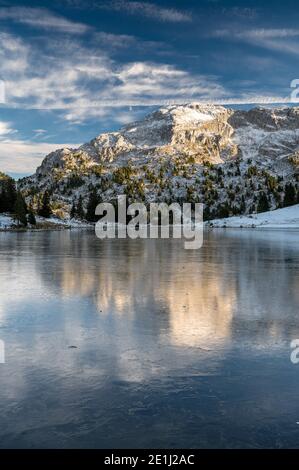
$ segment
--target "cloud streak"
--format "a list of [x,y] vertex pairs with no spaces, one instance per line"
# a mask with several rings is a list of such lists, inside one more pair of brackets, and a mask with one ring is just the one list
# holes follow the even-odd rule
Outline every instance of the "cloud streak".
[[187,12],[183,11],[173,8],[165,8],[152,3],[136,1],[112,0],[107,2],[98,3],[98,7],[108,10],[113,11],[123,12],[129,15],[134,15],[143,17],[163,22],[170,22],[174,23],[187,22],[192,22],[192,16]]
[[278,52],[289,53],[299,55],[299,42],[295,40],[299,37],[299,29],[287,29],[289,28],[271,29],[263,28],[238,30],[226,28],[228,29],[220,29],[211,34],[212,37],[221,38],[245,43]]
[[90,28],[89,26],[78,22],[74,22],[55,14],[44,8],[18,7],[0,7],[0,20],[7,20],[26,25],[33,28],[37,28],[45,30],[51,30],[65,33],[78,34],[85,34]]

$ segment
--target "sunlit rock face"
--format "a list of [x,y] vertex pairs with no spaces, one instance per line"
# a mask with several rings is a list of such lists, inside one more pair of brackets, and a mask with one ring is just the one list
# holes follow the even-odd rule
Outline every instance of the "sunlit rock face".
[[184,105],[174,105],[162,108],[152,113],[142,120],[126,126],[117,132],[101,134],[90,142],[83,145],[77,150],[66,149],[58,150],[49,155],[38,170],[38,174],[46,174],[46,170],[54,166],[64,166],[65,156],[72,153],[94,162],[112,162],[118,159],[128,159],[135,156],[152,158],[167,155],[194,155],[198,162],[205,158],[214,163],[220,163],[237,156],[249,158],[266,157],[273,158],[278,156],[282,157],[297,150],[299,146],[299,108],[280,108],[274,109],[256,108],[249,111],[236,111],[219,106],[204,104],[192,103]]
[[[214,163],[222,162],[225,158],[236,155],[238,150],[232,139],[234,129],[227,121],[234,112],[221,106],[198,104],[189,104],[185,105],[175,105],[162,108],[154,112],[142,120],[124,127],[119,132],[105,133],[100,135],[88,143],[83,145],[76,151],[77,155],[85,155],[86,159],[91,158],[95,163],[102,162],[110,163],[118,159],[126,160],[137,155],[141,158],[156,158],[160,156],[183,155],[195,156],[197,160],[208,159]],[[65,156],[75,151],[67,149],[61,149],[47,157],[37,172],[46,175],[46,170],[53,166],[64,166]]]
[[299,148],[299,113],[298,108],[279,108],[275,109],[255,108],[249,111],[236,111],[219,106],[192,103],[184,105],[176,105],[165,107],[151,114],[141,121],[128,125],[118,132],[103,134],[81,148],[96,159],[112,161],[116,158],[143,151],[151,156],[183,154],[194,155],[199,161],[204,158],[214,163],[220,163],[237,155],[246,158],[268,157],[272,158],[278,156],[282,157]]

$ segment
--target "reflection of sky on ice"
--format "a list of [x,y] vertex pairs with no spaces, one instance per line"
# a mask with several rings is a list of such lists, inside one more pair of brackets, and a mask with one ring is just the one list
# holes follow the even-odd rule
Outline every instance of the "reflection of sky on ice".
[[[132,397],[136,395],[133,417],[129,414],[125,418],[138,423],[135,413],[156,415],[150,404],[155,399],[158,410],[162,403],[156,398],[165,394],[174,398],[176,394],[181,404],[187,400],[190,414],[193,401],[203,403],[207,393],[207,411],[213,402],[217,408],[223,397],[213,396],[207,389],[232,365],[242,377],[241,359],[252,360],[256,367],[261,356],[266,360],[285,361],[283,374],[289,369],[289,341],[299,336],[298,307],[299,253],[296,233],[277,233],[276,237],[265,232],[240,231],[218,232],[206,235],[205,246],[199,251],[184,250],[182,241],[175,240],[103,241],[96,239],[93,233],[72,231],[34,234],[0,234],[0,337],[5,340],[7,363],[0,370],[1,378],[0,401],[3,407],[0,436],[9,436],[6,441],[12,445],[15,426],[20,440],[28,445],[41,427],[46,426],[45,431],[36,437],[41,446],[63,438],[70,444],[70,423],[79,423],[78,436],[91,433],[92,429],[99,434],[119,412],[122,417],[123,405],[130,409]],[[264,388],[274,381],[273,370],[268,368],[268,372],[263,371]],[[191,382],[197,378],[202,380],[201,388]],[[221,383],[221,394],[227,393],[225,382]],[[249,393],[256,394],[252,384]],[[58,426],[66,426],[65,434]],[[78,349],[68,349],[73,344]],[[105,423],[99,430],[99,422]]]

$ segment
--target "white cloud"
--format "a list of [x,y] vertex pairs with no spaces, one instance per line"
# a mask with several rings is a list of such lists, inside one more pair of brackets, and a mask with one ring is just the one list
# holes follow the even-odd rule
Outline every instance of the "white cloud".
[[158,104],[162,101],[169,100],[187,100],[192,98],[197,99],[201,98],[210,99],[213,97],[218,98],[225,95],[224,89],[216,83],[215,79],[202,76],[198,74],[193,74],[170,65],[162,64],[139,62],[128,64],[121,69],[117,75],[119,80],[117,85],[113,87],[118,100],[122,100],[126,101],[128,96],[132,101],[136,100],[142,104]]
[[9,134],[13,133],[16,131],[11,127],[11,123],[2,121],[0,121],[0,139],[8,135]]
[[259,28],[257,29],[238,30],[232,29],[224,29],[218,30],[210,35],[214,37],[225,38],[248,43],[248,44],[276,51],[299,55],[299,44],[297,38],[299,38],[299,29],[287,29],[289,28],[271,29]]
[[24,72],[28,67],[28,59],[29,47],[19,38],[8,33],[0,32],[0,59],[1,67],[0,71],[2,80],[7,74],[13,74],[15,73],[20,74]]
[[269,105],[282,104],[289,105],[292,101],[290,96],[272,95],[260,95],[254,92],[251,93],[242,93],[237,97],[232,97],[225,100],[216,101],[216,104],[224,104],[228,105],[243,104],[265,105],[265,106]]
[[226,14],[227,16],[232,17],[243,18],[247,20],[251,20],[255,19],[258,15],[258,10],[254,8],[244,7],[239,7],[233,7],[229,8],[225,7],[222,9],[222,13]]
[[71,21],[61,16],[55,14],[44,8],[18,7],[0,7],[0,20],[9,20],[26,25],[31,27],[44,29],[45,30],[51,30],[60,31],[65,33],[78,34],[82,34],[88,31],[90,27],[81,23]]
[[[18,132],[18,131],[13,128],[12,123],[5,121],[0,121],[0,171],[11,173],[33,173],[46,155],[51,152],[60,148],[68,147],[73,148],[77,148],[81,144],[63,144],[40,142],[36,143],[29,140],[25,140],[17,139],[12,136]],[[44,129],[39,129],[35,131],[37,135],[41,135],[45,133]]]
[[[60,110],[64,118],[75,123],[94,118],[102,118],[110,114],[113,106],[114,121],[127,122],[129,118],[120,107],[162,105],[170,103],[181,103],[193,101],[214,102],[220,103],[245,102],[245,96],[233,96],[218,82],[217,77],[211,77],[188,71],[174,65],[152,61],[139,61],[119,64],[111,58],[109,49],[102,44],[110,41],[117,47],[126,41],[137,42],[135,36],[117,35],[98,31],[98,40],[96,48],[87,43],[84,45],[79,37],[66,38],[40,37],[29,42],[8,33],[0,33],[0,56],[2,77],[5,81],[6,95],[6,106],[30,109]],[[288,40],[299,36],[299,30],[256,29],[244,31],[235,31],[232,37],[237,40],[256,41],[260,44],[270,41]],[[214,33],[217,37],[230,37],[231,30],[220,30]],[[41,134],[35,134],[40,138]]]
[[138,44],[138,41],[136,37],[131,35],[120,34],[116,34],[104,32],[96,32],[94,35],[94,39],[100,43],[115,48],[126,48],[131,46],[134,45],[134,46]]
[[[202,99],[206,101],[224,98],[226,94],[222,86],[217,83],[214,78],[204,77],[200,75],[193,75],[187,72],[166,64],[161,64],[138,62],[127,64],[117,70],[111,71],[111,81],[89,99],[86,97],[76,98],[76,104],[65,108],[65,115],[67,119],[79,122],[84,119],[99,116],[103,117],[107,113],[111,113],[111,107],[117,108],[128,106],[146,106],[159,105],[177,102],[197,101]],[[118,122],[123,122],[116,110],[113,112]]]
[[37,137],[43,136],[48,133],[47,132],[45,129],[44,129],[34,129],[33,132],[36,138]]
[[145,17],[163,22],[172,22],[176,23],[181,22],[188,22],[192,21],[191,15],[187,12],[172,8],[165,8],[151,3],[138,1],[112,0],[98,5],[100,8],[104,8],[110,10],[117,11],[121,11],[131,15],[136,15]]
[[[121,65],[112,60],[106,52],[100,48],[93,48],[82,45],[79,41],[63,39],[47,39],[41,49],[41,44],[30,43],[6,34],[0,37],[0,54],[3,64],[6,93],[6,105],[25,108],[48,109],[60,109],[68,120],[77,121],[92,117],[105,115],[107,107],[115,107],[139,105],[156,105],[171,101],[183,101],[204,99],[209,100],[218,99],[225,96],[225,91],[214,77],[207,77],[190,73],[172,65],[152,62],[140,62],[126,63]],[[16,45],[13,62],[7,44]],[[20,63],[17,69],[15,63]]]
[[44,158],[49,153],[60,148],[76,148],[81,144],[71,144],[43,143],[45,142],[35,143],[30,141],[7,139],[0,140],[0,170],[9,173],[17,173],[24,174],[33,173]]
[[[167,63],[146,62],[142,61],[120,64],[112,60],[104,49],[85,46],[79,41],[63,39],[47,39],[42,48],[33,42],[29,44],[19,38],[4,33],[0,35],[0,52],[6,87],[6,105],[28,109],[60,110],[65,119],[77,123],[88,119],[103,118],[110,115],[113,106],[114,121],[127,122],[128,118],[123,113],[120,107],[160,105],[196,101],[222,103],[247,102],[262,102],[263,97],[254,97],[247,95],[232,96],[215,78],[189,72]],[[251,33],[250,37],[263,36],[261,33]],[[45,46],[46,52],[41,60]],[[268,31],[264,36],[272,35]],[[281,102],[286,98],[280,98]]]

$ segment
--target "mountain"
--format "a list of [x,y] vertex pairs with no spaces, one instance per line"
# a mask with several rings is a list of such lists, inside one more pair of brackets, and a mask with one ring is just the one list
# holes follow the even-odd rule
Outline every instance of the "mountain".
[[130,201],[203,202],[207,219],[273,209],[297,203],[299,196],[298,180],[299,172],[299,108],[255,108],[248,111],[238,111],[214,105],[191,103],[192,104],[165,106],[150,114],[142,120],[128,125],[116,132],[104,133],[77,149],[60,149],[48,155],[34,175],[20,181],[19,186],[33,207],[37,208],[46,190],[50,194],[52,211],[56,215],[63,217],[76,213],[76,205],[80,202],[80,214],[87,210],[91,195],[99,201],[114,201],[118,194],[126,194]]

